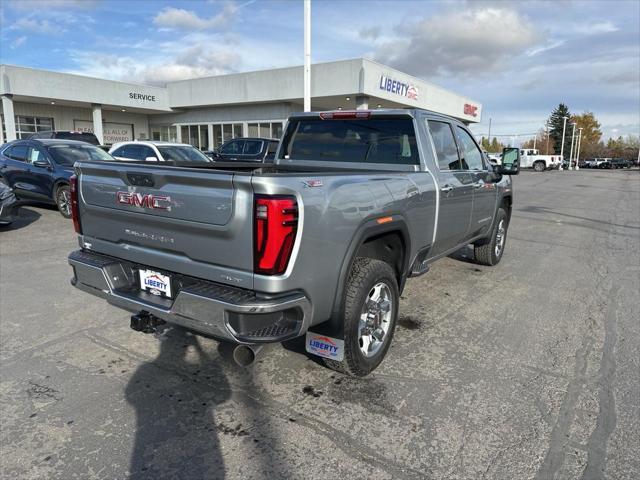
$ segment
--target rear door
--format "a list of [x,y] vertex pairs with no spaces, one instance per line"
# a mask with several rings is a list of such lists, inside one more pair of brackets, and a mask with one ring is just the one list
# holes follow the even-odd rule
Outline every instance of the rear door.
[[238,140],[232,140],[224,144],[220,149],[220,155],[223,161],[237,161],[242,155],[245,142],[246,141],[237,139]]
[[154,163],[132,165],[125,162],[88,163],[80,163],[81,222],[84,239],[96,251],[160,269],[247,288],[253,287],[253,240],[252,227],[253,201],[251,185],[251,174],[237,174],[204,168],[180,168]]
[[448,122],[439,120],[428,120],[428,125],[437,158],[439,168],[438,179],[440,194],[438,220],[435,245],[432,250],[432,256],[443,253],[461,244],[468,235],[472,209],[473,195],[473,180],[470,172],[462,170],[456,142],[452,125]]
[[491,226],[497,199],[497,190],[492,173],[489,168],[485,163],[480,149],[470,133],[464,128],[457,126],[456,128],[462,166],[468,170],[473,182],[473,209],[469,232],[470,236],[480,235],[486,233]]
[[29,145],[25,140],[17,144],[11,145],[3,151],[4,161],[1,169],[1,173],[3,177],[14,190],[17,196],[24,196],[33,197],[35,192],[32,186],[30,177],[31,169],[30,165],[27,161],[29,149]]

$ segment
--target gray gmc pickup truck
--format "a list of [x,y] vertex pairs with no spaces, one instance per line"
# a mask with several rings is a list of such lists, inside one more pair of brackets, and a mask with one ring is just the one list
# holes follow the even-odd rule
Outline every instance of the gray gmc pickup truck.
[[282,341],[306,335],[306,351],[321,356],[330,368],[361,377],[376,369],[388,351],[398,316],[400,294],[408,278],[426,273],[430,263],[466,245],[474,244],[477,263],[495,266],[503,255],[513,200],[511,175],[519,172],[519,150],[504,149],[502,165],[491,167],[467,127],[455,119],[419,109],[307,113],[290,116],[273,164],[224,164],[218,163],[164,164],[105,162],[78,162],[72,184],[72,213],[81,248],[69,254],[74,286],[133,313],[131,327],[148,333],[166,321],[207,336],[237,344],[234,355],[239,363],[249,363],[260,344]]

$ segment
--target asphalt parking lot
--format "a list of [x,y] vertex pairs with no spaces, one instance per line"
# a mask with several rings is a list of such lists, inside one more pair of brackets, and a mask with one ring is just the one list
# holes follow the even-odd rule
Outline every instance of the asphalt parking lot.
[[129,330],[129,314],[71,288],[66,255],[77,246],[71,224],[49,207],[25,207],[13,228],[0,231],[1,448],[0,473],[6,479],[350,478],[467,479],[635,479],[640,477],[640,303],[640,174],[636,171],[525,172],[516,178],[514,211],[504,258],[496,268],[477,266],[465,250],[435,264],[427,275],[409,281],[403,296],[399,324],[389,356],[372,376],[358,380],[335,374],[301,352],[300,342],[267,347],[253,368],[242,370],[229,360],[228,350],[216,342],[174,328],[161,335],[146,335]]

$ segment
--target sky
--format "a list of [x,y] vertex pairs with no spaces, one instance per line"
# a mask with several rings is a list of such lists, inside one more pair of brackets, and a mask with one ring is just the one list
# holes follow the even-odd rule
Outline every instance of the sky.
[[[592,110],[601,123],[604,138],[640,134],[640,1],[535,1],[418,1],[312,0],[312,63],[362,57],[369,58],[468,96],[484,105],[482,122],[471,127],[477,135],[487,134],[490,117],[492,135],[518,135],[520,140],[542,128],[552,109],[560,102],[566,103],[573,114]],[[145,0],[0,0],[0,62],[111,79],[161,85],[168,81],[194,77],[298,65],[303,63],[303,0],[237,0],[233,1]]]

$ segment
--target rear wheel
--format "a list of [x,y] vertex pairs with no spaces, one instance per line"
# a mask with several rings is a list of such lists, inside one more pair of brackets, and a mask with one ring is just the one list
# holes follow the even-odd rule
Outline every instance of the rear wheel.
[[533,166],[535,171],[540,172],[544,171],[546,167],[544,162],[540,161],[536,161]]
[[67,218],[71,218],[71,206],[70,187],[67,185],[63,185],[57,188],[56,195],[56,203],[59,211],[63,217]]
[[380,260],[359,257],[355,259],[347,282],[344,315],[344,357],[342,361],[323,359],[328,368],[353,376],[366,376],[382,362],[389,348],[394,332],[398,313],[399,295],[396,277],[390,265]]
[[497,213],[494,227],[490,236],[481,242],[474,244],[474,250],[476,261],[483,265],[491,266],[496,265],[500,261],[503,254],[506,243],[506,239],[508,226],[508,218],[504,209],[500,208]]

